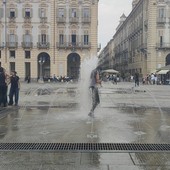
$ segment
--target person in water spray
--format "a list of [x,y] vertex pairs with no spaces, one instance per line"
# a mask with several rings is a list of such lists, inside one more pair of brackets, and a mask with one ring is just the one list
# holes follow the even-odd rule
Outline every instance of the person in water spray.
[[94,117],[94,111],[97,106],[100,102],[99,94],[98,89],[99,84],[101,87],[101,83],[102,81],[100,79],[99,73],[101,69],[100,68],[100,67],[95,68],[97,69],[92,70],[90,77],[90,87],[89,87],[92,91],[92,107],[88,115],[92,117]]

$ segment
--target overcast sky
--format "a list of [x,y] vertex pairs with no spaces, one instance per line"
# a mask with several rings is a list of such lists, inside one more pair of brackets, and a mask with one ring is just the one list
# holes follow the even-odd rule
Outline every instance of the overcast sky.
[[103,48],[104,48],[113,36],[115,32],[115,30],[119,23],[120,17],[123,13],[127,16],[128,16],[132,9],[132,0],[99,0],[99,9],[98,13],[99,15],[98,22],[99,20],[98,31],[98,42],[101,43],[102,47]]

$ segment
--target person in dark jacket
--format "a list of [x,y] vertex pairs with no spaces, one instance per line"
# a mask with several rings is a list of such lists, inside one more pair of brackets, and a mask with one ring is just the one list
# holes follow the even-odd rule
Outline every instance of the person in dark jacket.
[[3,107],[6,107],[7,105],[7,90],[6,75],[3,67],[0,67],[0,107],[3,103]]
[[136,71],[134,76],[135,82],[135,86],[139,86],[139,73],[137,72]]
[[19,78],[17,75],[16,71],[12,71],[11,74],[10,81],[11,85],[9,95],[9,104],[7,105],[13,105],[13,97],[15,97],[15,106],[18,106],[19,94],[20,85]]

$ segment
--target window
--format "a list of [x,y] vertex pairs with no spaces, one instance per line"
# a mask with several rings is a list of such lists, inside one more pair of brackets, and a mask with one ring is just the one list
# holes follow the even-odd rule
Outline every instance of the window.
[[47,35],[45,34],[41,34],[40,39],[40,41],[42,44],[46,44],[47,40]]
[[16,35],[12,34],[10,34],[9,37],[9,45],[11,46],[15,46],[16,39]]
[[89,39],[88,30],[85,30],[84,33],[83,41],[84,45],[88,45],[89,43]]
[[39,11],[39,17],[42,18],[46,17],[46,13],[45,8],[40,8]]
[[10,11],[9,17],[11,18],[15,18],[16,17],[15,13],[15,9],[13,8],[11,8]]
[[85,18],[89,18],[90,16],[90,12],[89,8],[84,8],[83,11],[83,17]]
[[59,18],[63,18],[64,16],[64,8],[59,8],[58,14],[59,16]]
[[160,8],[159,11],[158,16],[159,14],[159,18],[164,18],[165,16],[165,9],[164,8]]
[[72,8],[71,11],[71,16],[72,18],[76,18],[77,17],[76,12],[76,8]]
[[62,44],[64,44],[64,36],[65,35],[61,34],[59,36],[59,42],[60,46]]
[[10,51],[10,58],[15,58],[15,51],[11,50],[13,51]]
[[72,34],[71,36],[72,40],[72,45],[76,45],[76,34]]
[[89,35],[84,35],[84,45],[88,45],[89,41]]
[[160,36],[160,47],[162,47],[163,43],[163,38],[164,37]]
[[25,51],[25,58],[27,59],[31,58],[31,52],[29,51]]
[[30,8],[26,8],[25,11],[25,16],[26,18],[30,18],[31,16],[31,12]]
[[31,41],[31,35],[29,34],[25,34],[24,37],[24,42],[30,43]]

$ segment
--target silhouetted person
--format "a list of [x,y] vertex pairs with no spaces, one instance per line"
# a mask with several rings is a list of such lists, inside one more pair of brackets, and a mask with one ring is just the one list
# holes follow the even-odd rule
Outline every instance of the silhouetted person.
[[13,97],[15,97],[15,106],[19,105],[18,104],[19,96],[19,92],[20,86],[19,77],[15,74],[17,74],[16,71],[12,71],[11,73],[10,82],[11,84],[9,96],[9,105],[13,105]]
[[139,73],[137,72],[135,72],[134,78],[135,82],[135,86],[139,86]]
[[96,107],[100,102],[100,100],[98,90],[98,85],[101,85],[101,81],[99,77],[99,68],[94,69],[91,73],[90,78],[90,88],[92,91],[92,107],[88,115],[93,117],[94,115],[94,111]]
[[7,106],[7,90],[6,75],[3,67],[0,67],[0,107],[2,103],[4,108],[5,107]]

